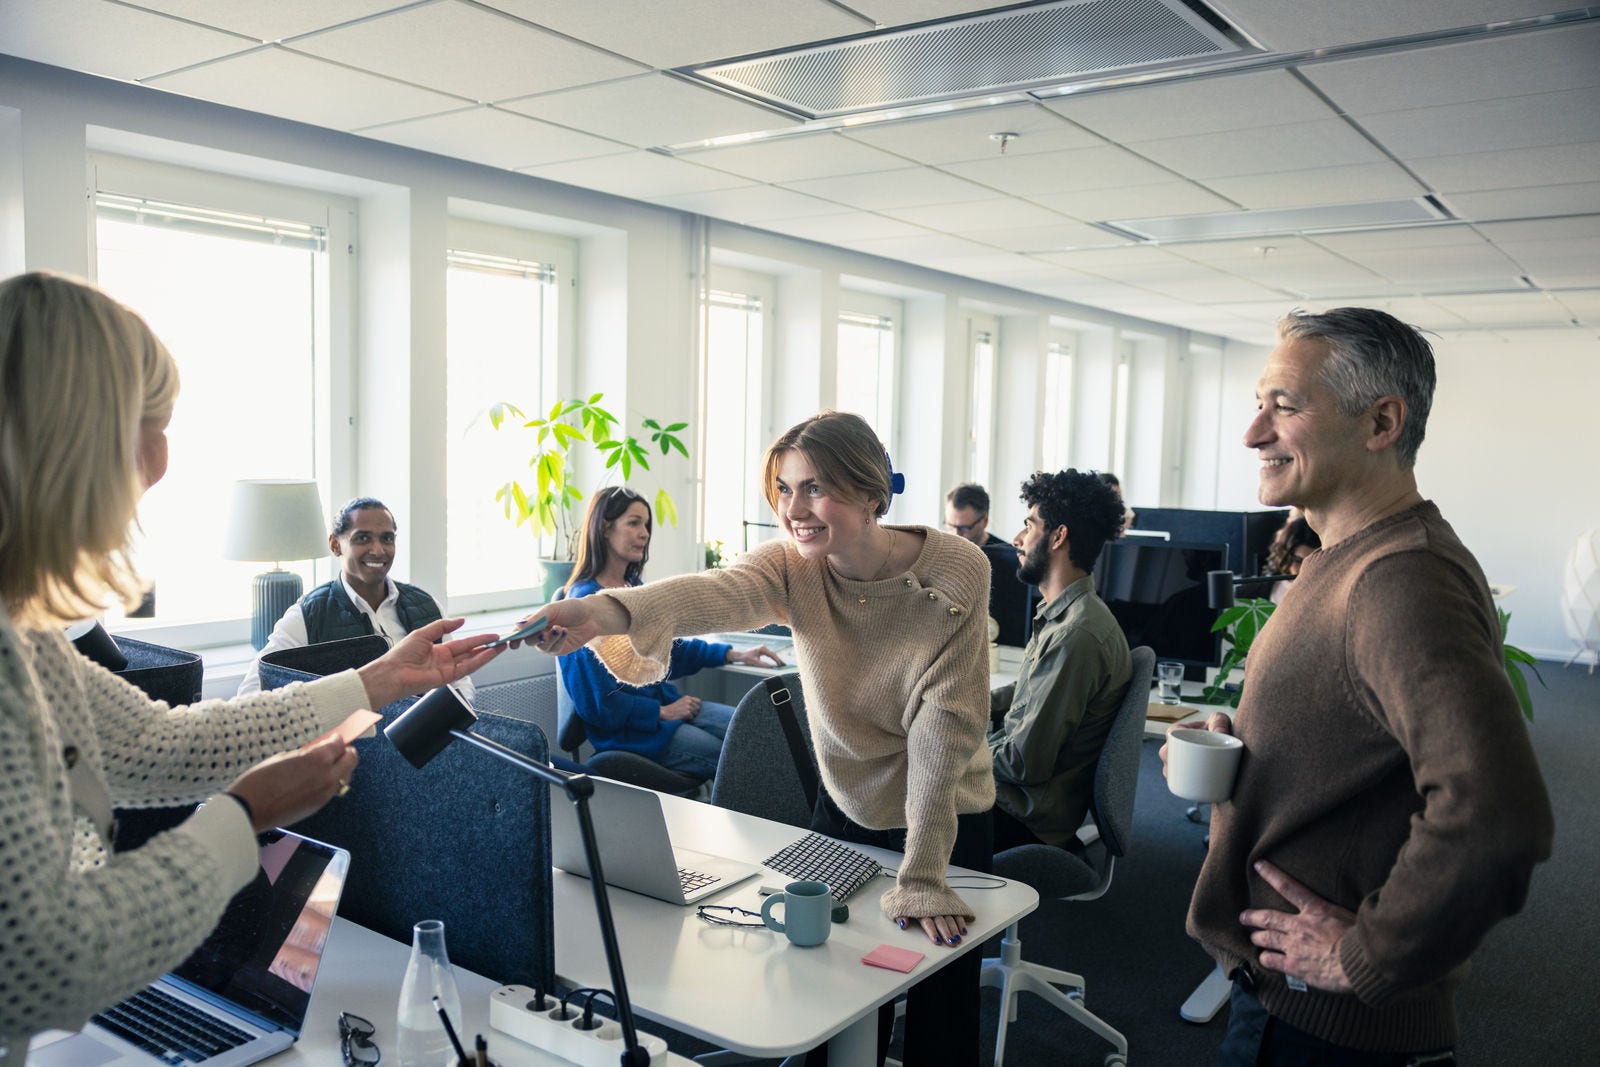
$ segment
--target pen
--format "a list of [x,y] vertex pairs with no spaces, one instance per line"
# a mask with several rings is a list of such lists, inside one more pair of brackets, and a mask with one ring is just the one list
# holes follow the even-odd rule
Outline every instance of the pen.
[[475,1047],[476,1067],[488,1067],[487,1047],[485,1039],[481,1033],[476,1036]]
[[467,1062],[468,1057],[457,1036],[448,1015],[438,996],[432,997],[432,1002],[441,1020],[444,1029],[458,1057],[458,1062]]

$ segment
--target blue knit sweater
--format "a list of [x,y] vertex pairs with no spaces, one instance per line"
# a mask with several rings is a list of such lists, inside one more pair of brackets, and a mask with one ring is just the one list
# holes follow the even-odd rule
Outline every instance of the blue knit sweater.
[[[666,681],[642,687],[619,683],[587,646],[558,658],[562,681],[596,751],[617,749],[635,752],[653,759],[661,755],[681,722],[661,720],[660,709],[682,697],[679,691]],[[673,643],[667,678],[683,677],[705,668],[724,665],[731,645],[681,638]],[[568,593],[569,597],[586,596],[603,588],[591,580],[575,584]]]

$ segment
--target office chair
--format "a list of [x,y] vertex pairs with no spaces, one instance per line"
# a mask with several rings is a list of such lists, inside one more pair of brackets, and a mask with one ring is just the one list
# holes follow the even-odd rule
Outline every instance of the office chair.
[[[739,702],[726,733],[710,800],[713,805],[803,828],[810,826],[816,795],[817,772],[814,754],[811,748],[803,696],[797,673],[773,677],[752,687]],[[793,717],[786,724],[780,702],[785,702]]]
[[579,754],[587,741],[586,728],[558,672],[556,680],[557,712],[557,744],[572,760],[581,764],[593,775],[665,793],[693,797],[700,789],[703,780],[666,767],[638,753],[618,750],[592,751],[585,760]]
[[[351,870],[339,911],[343,917],[397,940],[409,943],[416,921],[443,919],[451,961],[500,981],[554,989],[552,886],[548,786],[514,767],[480,757],[466,746],[449,747],[419,771],[382,736],[360,743],[361,760],[348,792],[291,828],[296,832],[350,850]],[[368,636],[274,652],[261,659],[262,688],[271,689],[362,665],[388,649],[383,638]],[[538,760],[548,760],[548,741],[533,722],[481,710],[473,731]],[[403,711],[417,699],[409,696],[377,710],[387,719]],[[507,914],[519,916],[515,924],[502,921]]]
[[[1130,838],[1150,682],[1156,657],[1147,645],[1132,649],[1132,674],[1096,766],[1091,811],[1104,857],[1098,868],[1059,847],[1027,844],[996,855],[994,873],[1029,884],[1041,894],[1074,901],[1094,900],[1105,894],[1111,886],[1116,859],[1126,853]],[[1105,1059],[1106,1064],[1126,1064],[1127,1039],[1082,1005],[1085,981],[1081,976],[1021,960],[1019,923],[1011,925],[1002,939],[999,958],[983,960],[980,985],[1000,988],[1001,1002],[994,1060],[995,1067],[1002,1066],[1008,1025],[1015,1020],[1017,999],[1024,991],[1038,995],[1116,1047]]]
[[[126,661],[125,668],[112,672],[144,691],[151,699],[163,701],[173,707],[192,704],[200,701],[203,681],[203,662],[198,654],[126,638],[113,638],[116,647]],[[112,841],[112,851],[121,852],[136,848],[153,836],[181,824],[194,810],[194,804],[157,808],[115,808]]]

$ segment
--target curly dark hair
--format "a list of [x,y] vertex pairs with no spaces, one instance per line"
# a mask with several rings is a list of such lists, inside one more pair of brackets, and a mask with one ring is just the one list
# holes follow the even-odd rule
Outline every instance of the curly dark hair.
[[1280,537],[1274,540],[1268,552],[1266,574],[1290,574],[1292,566],[1299,561],[1294,549],[1303,546],[1320,549],[1321,543],[1319,536],[1309,525],[1304,518],[1300,517],[1292,520],[1286,524]]
[[1124,510],[1114,491],[1095,473],[1070,469],[1053,473],[1036,472],[1022,484],[1021,499],[1030,506],[1037,506],[1047,534],[1056,527],[1066,525],[1069,530],[1069,557],[1075,566],[1086,572],[1092,569],[1106,541],[1120,536],[1124,525]]

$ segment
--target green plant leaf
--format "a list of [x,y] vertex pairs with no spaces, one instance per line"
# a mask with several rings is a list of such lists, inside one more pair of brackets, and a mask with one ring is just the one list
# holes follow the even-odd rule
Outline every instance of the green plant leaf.
[[669,433],[675,433],[683,430],[687,428],[688,424],[687,422],[678,422],[665,427],[665,431]]
[[[659,432],[661,428],[660,424],[652,418],[647,418],[643,420],[643,425],[646,427]],[[656,434],[652,434],[652,438],[658,435]]]
[[683,443],[676,437],[672,437],[667,439],[671,446],[677,449],[683,455],[686,460],[690,455]]
[[1520,669],[1514,665],[1507,663],[1507,675],[1512,687],[1519,706],[1526,719],[1531,723],[1534,718],[1530,694],[1525,677]]
[[678,523],[678,516],[674,502],[668,493],[664,490],[658,490],[655,497],[655,512],[660,521],[668,525],[676,527]]

